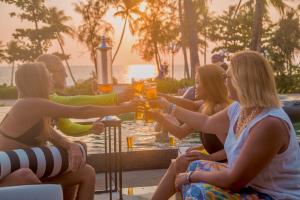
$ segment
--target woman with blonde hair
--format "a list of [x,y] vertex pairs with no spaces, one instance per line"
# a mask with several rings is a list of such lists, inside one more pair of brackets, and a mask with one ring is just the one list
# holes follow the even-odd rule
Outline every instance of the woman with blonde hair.
[[[181,191],[184,199],[209,199],[213,198],[232,199],[300,199],[300,150],[294,129],[290,120],[287,115],[282,109],[277,95],[272,68],[266,59],[259,53],[252,51],[244,51],[235,54],[231,59],[229,68],[226,74],[226,84],[230,98],[236,101],[227,108],[211,116],[196,112],[192,112],[178,106],[165,102],[161,106],[166,108],[170,108],[175,116],[181,121],[188,124],[193,128],[208,133],[215,134],[220,138],[225,138],[224,143],[224,147],[228,160],[228,164],[201,160],[197,160],[190,164],[187,172],[181,173],[176,176],[175,183],[168,186]],[[155,198],[161,200],[170,198],[163,195],[159,198]]]
[[43,182],[48,183],[57,183],[63,185],[64,195],[64,199],[73,199],[75,195],[78,200],[82,199],[86,200],[93,199],[94,195],[95,179],[95,172],[93,168],[86,164],[79,145],[70,141],[57,132],[50,125],[50,118],[62,117],[79,118],[90,118],[99,117],[107,115],[112,115],[134,111],[137,105],[133,102],[117,106],[68,106],[51,102],[48,98],[52,87],[51,76],[43,63],[29,63],[20,66],[16,72],[16,85],[18,90],[19,98],[3,120],[0,125],[0,150],[4,151],[22,148],[41,146],[46,145],[48,141],[55,145],[67,149],[69,154],[69,167],[70,171],[56,177],[43,179],[39,180],[35,174],[30,169],[21,169],[12,173],[0,181],[0,186],[5,186],[27,184],[34,184]]

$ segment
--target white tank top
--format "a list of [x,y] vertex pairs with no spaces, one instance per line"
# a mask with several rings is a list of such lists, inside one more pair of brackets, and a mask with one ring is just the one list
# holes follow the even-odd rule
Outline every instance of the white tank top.
[[233,166],[235,161],[239,155],[242,148],[247,139],[250,129],[258,122],[268,116],[272,116],[280,119],[284,121],[288,124],[290,131],[289,130],[290,138],[288,148],[282,153],[276,155],[272,160],[248,185],[260,192],[266,193],[276,199],[300,199],[300,150],[295,131],[289,118],[282,108],[274,108],[266,109],[252,120],[248,123],[237,140],[234,131],[234,126],[240,114],[240,107],[238,102],[235,102],[229,107],[228,114],[230,121],[230,125],[227,137],[224,146],[227,156],[229,169]]

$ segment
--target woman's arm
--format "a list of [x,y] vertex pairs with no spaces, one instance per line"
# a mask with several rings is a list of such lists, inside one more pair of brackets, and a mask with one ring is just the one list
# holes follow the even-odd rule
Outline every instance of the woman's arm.
[[[260,173],[283,148],[283,147],[287,148],[289,139],[288,138],[288,131],[286,126],[279,119],[272,117],[268,117],[257,124],[250,132],[248,138],[243,147],[232,169],[226,169],[228,170],[210,172],[200,171],[196,171],[191,177],[192,182],[197,182],[202,181],[216,186],[235,191],[238,191],[247,184]],[[186,179],[186,174],[181,174],[177,179],[177,186],[184,183],[184,176]]]
[[186,124],[191,128],[195,130],[198,130],[202,132],[207,133],[219,135],[223,137],[222,135],[227,134],[229,127],[229,118],[227,112],[228,112],[228,108],[225,109],[211,116],[209,116],[200,113],[187,110],[178,106],[177,105],[174,109],[173,114],[177,119]]
[[63,117],[66,118],[76,118],[80,119],[93,118],[109,115],[116,115],[129,112],[135,111],[136,107],[136,102],[124,103],[118,106],[93,106],[89,105],[85,106],[70,106],[54,103],[50,101],[45,99],[35,98],[29,98],[27,99],[23,99],[18,102],[18,106],[25,108],[31,112],[35,117],[40,118],[47,116],[55,118]]
[[170,113],[172,112],[173,115],[180,121],[188,125],[191,129],[198,130],[202,132],[213,134],[216,134],[219,138],[223,138],[226,137],[229,127],[229,123],[228,108],[224,109],[221,111],[211,116],[207,116],[207,115],[196,112],[191,111],[178,106],[174,106],[174,103],[173,105],[164,98],[160,98],[158,99],[149,101],[151,107],[161,107],[161,108],[166,110]]
[[[166,130],[170,132],[171,134],[180,139],[181,139],[185,137],[192,132],[192,129],[187,126],[186,124],[182,125],[180,125],[176,118],[170,115],[166,114],[160,114],[160,116],[158,120]],[[174,119],[171,118],[173,117]]]
[[165,98],[170,102],[175,104],[188,110],[195,111],[197,111],[199,108],[199,104],[198,104],[195,102],[191,100],[184,98],[176,97],[161,93],[159,95]]
[[54,102],[66,105],[80,106],[81,105],[96,105],[101,106],[112,105],[116,105],[117,103],[117,94],[113,93],[109,94],[97,95],[85,95],[65,96],[60,96],[55,94],[50,96],[49,99]]
[[60,146],[66,149],[69,149],[72,142],[68,139],[65,137],[64,137],[60,134],[52,127],[50,127],[50,135],[49,140],[51,143],[55,145]]

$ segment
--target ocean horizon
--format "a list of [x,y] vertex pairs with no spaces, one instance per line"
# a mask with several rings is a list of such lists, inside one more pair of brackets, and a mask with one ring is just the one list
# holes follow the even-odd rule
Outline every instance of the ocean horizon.
[[[94,70],[94,66],[90,65],[73,65],[71,66],[71,70],[77,82],[78,81],[82,81],[87,79],[91,77]],[[113,75],[118,81],[118,83],[130,83],[131,81],[128,75],[128,67],[130,66],[126,66],[116,65],[117,66],[113,66]],[[11,74],[12,66],[2,65],[0,67],[0,84],[8,84],[9,86],[11,79]],[[184,78],[184,66],[182,65],[174,65],[174,76],[176,79],[180,79]],[[69,72],[66,66],[65,68],[68,75],[67,80],[67,86],[71,86],[74,85],[69,73]],[[171,76],[171,65],[169,68],[169,72],[168,76]]]

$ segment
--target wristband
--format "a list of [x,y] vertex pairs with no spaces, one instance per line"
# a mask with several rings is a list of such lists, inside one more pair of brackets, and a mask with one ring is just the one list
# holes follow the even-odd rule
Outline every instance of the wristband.
[[171,114],[176,107],[176,105],[172,103],[170,103],[167,109],[167,113],[170,114]]
[[187,177],[187,181],[190,185],[191,182],[192,184],[191,177],[194,172],[195,171],[192,171],[188,173]]

